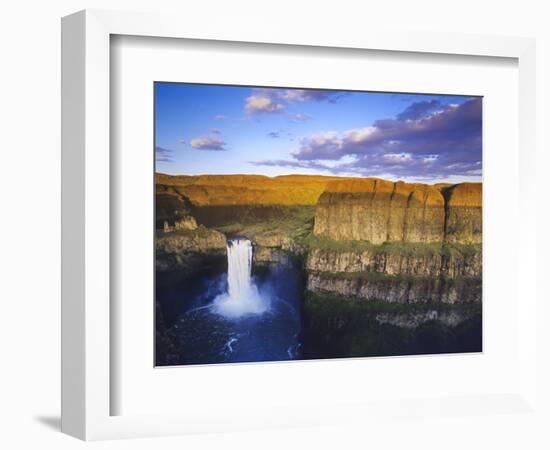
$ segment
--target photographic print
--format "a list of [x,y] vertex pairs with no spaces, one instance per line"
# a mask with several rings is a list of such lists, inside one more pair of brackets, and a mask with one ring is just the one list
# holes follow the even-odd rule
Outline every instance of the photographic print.
[[154,86],[155,136],[155,365],[164,366],[478,352],[482,352],[482,97],[471,96],[156,82]]

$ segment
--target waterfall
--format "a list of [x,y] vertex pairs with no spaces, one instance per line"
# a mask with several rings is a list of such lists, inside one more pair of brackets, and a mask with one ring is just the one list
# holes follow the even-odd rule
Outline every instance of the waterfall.
[[263,299],[253,281],[251,276],[252,266],[253,248],[250,240],[242,238],[228,240],[227,247],[228,273],[228,292],[217,297],[214,301],[214,311],[219,314],[227,317],[234,318],[249,314],[260,314],[269,309],[269,302]]
[[241,239],[229,241],[227,245],[228,269],[228,294],[230,298],[238,299],[249,292],[252,286],[251,281],[252,258],[253,252],[252,245],[249,240]]

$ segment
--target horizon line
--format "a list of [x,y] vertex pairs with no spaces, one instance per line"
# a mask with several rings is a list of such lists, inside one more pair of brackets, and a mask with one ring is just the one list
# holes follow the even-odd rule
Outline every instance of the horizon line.
[[446,181],[424,182],[412,182],[401,179],[390,179],[372,176],[347,176],[333,175],[311,174],[303,174],[299,173],[295,174],[273,175],[275,176],[261,174],[247,173],[218,174],[212,173],[192,174],[173,174],[162,172],[154,171],[155,175],[163,175],[171,177],[180,177],[178,176],[189,177],[216,176],[222,177],[239,176],[263,177],[271,179],[285,177],[291,177],[295,176],[306,177],[338,178],[345,179],[375,179],[393,182],[395,183],[400,182],[411,184],[423,184],[430,185],[445,184],[454,185],[466,183],[474,183],[483,184],[483,180],[477,181],[464,181],[452,182]]

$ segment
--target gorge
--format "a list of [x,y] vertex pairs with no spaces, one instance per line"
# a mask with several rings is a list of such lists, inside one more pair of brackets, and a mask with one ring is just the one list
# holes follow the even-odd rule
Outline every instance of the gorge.
[[[157,365],[217,362],[320,358],[473,351],[481,351],[482,251],[482,183],[440,184],[433,185],[389,181],[373,178],[351,178],[297,175],[273,177],[238,175],[173,176],[156,174],[156,287]],[[205,349],[216,348],[214,359],[204,360]],[[197,328],[210,330],[206,338],[199,338]]]

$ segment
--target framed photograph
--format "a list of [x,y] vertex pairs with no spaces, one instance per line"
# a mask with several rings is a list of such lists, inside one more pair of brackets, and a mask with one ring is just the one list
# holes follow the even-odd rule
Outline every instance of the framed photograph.
[[63,18],[63,250],[62,429],[68,434],[88,440],[330,423],[334,420],[393,418],[395,401],[403,406],[399,414],[492,414],[505,408],[520,413],[531,409],[536,395],[536,296],[526,268],[517,263],[535,250],[532,184],[529,176],[534,166],[534,43],[530,39],[437,34],[400,34],[374,30],[361,36],[287,30],[222,27],[211,33],[196,24],[163,15],[86,11]]
[[473,96],[216,85],[159,82],[155,83],[155,337],[155,364],[159,366],[450,353],[482,352],[482,97]]

